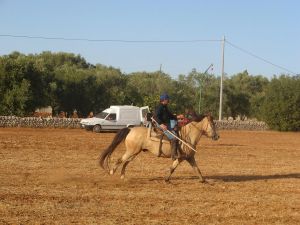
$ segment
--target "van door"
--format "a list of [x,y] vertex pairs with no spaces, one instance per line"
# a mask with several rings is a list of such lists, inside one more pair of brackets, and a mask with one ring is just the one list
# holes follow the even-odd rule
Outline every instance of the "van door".
[[117,118],[116,113],[109,113],[105,118],[105,120],[103,124],[102,125],[102,129],[109,130],[116,129],[117,121],[116,116]]
[[151,112],[150,111],[148,106],[143,106],[145,107],[140,107],[140,119],[141,123],[145,126],[147,125],[147,120],[146,116],[147,118],[147,113]]

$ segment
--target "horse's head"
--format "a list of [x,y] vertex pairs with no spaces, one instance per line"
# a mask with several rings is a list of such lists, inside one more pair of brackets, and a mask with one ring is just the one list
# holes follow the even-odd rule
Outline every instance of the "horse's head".
[[213,141],[214,140],[218,140],[219,139],[219,135],[217,133],[215,124],[213,120],[213,118],[209,113],[207,116],[206,114],[202,120],[202,128],[203,134],[207,136],[207,137],[211,137]]

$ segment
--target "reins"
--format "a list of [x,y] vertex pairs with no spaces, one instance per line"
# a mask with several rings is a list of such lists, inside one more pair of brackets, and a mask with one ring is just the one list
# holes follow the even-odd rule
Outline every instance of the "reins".
[[[184,128],[182,129],[181,130],[180,135],[183,140],[185,140],[185,143],[186,141],[189,145],[194,146],[190,141],[190,140],[187,140],[187,138],[191,139],[189,137],[189,133],[191,132],[187,132],[187,128],[189,127],[185,126],[181,128]],[[199,140],[202,134],[201,135],[201,131],[200,134],[197,138],[196,141],[196,144]],[[196,129],[200,131],[195,125],[191,123],[191,125],[193,125]],[[193,149],[196,153],[197,151]]]
[[[205,129],[202,129],[199,128],[193,123],[194,121],[190,123],[189,124],[191,125],[199,131],[199,134],[195,141],[195,143],[198,143],[200,139],[204,132],[204,130],[208,130],[207,129],[209,125],[208,122]],[[186,137],[182,137],[182,138],[186,139]],[[204,122],[202,121],[201,121],[199,122]],[[186,135],[184,136],[189,136],[187,135]],[[192,145],[193,144],[189,143],[190,144]]]
[[[183,144],[192,150],[196,152],[197,152],[191,145],[190,147],[190,143],[188,143],[184,140],[182,140],[182,139],[178,137],[170,131],[168,130],[165,131],[168,133],[178,140]],[[151,120],[158,126],[156,127],[160,127],[156,120],[152,117]]]

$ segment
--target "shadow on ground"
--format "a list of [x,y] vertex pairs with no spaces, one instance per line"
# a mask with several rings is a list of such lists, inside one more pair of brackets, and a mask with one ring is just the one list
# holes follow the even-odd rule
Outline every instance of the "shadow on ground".
[[[264,175],[230,175],[212,176],[208,176],[204,177],[205,179],[210,180],[220,181],[227,182],[241,182],[252,181],[267,180],[286,179],[300,179],[300,173],[292,173],[290,174],[284,174]],[[197,180],[200,179],[196,176],[183,177],[179,177],[173,176],[175,177],[171,177],[171,180]],[[164,177],[157,177],[149,179],[151,181],[155,181],[164,180]]]

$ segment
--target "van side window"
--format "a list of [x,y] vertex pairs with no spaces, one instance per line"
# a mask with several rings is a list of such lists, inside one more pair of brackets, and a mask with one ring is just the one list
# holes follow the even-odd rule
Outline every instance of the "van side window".
[[114,113],[112,113],[108,115],[106,119],[107,120],[116,120],[116,114]]

